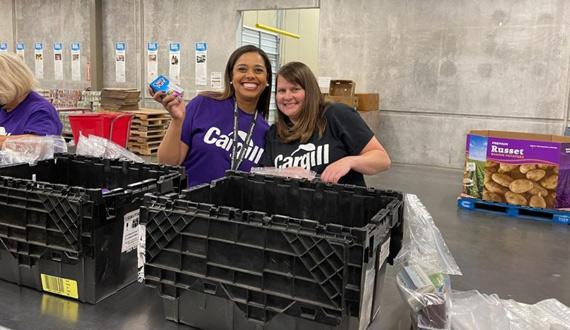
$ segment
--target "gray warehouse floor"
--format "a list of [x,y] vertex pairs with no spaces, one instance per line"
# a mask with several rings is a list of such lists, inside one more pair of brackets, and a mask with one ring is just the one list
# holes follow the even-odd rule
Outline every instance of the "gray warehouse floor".
[[[369,186],[397,190],[418,195],[433,217],[464,275],[452,277],[452,289],[464,291],[475,289],[487,294],[496,293],[502,298],[533,304],[546,298],[555,298],[570,306],[570,226],[482,213],[458,209],[456,199],[461,189],[462,172],[455,170],[403,165],[394,165],[390,171],[368,178]],[[0,328],[19,329],[187,329],[191,328],[164,320],[162,304],[157,292],[140,284],[134,284],[96,305],[79,304],[73,301],[0,281]],[[395,269],[389,266],[382,296],[382,311],[369,329],[409,329],[409,314],[395,287],[394,280]]]

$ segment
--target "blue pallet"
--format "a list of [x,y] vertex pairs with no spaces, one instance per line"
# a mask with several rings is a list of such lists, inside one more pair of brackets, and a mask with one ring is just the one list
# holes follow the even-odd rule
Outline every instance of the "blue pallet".
[[520,206],[510,204],[487,201],[477,199],[463,198],[458,198],[458,206],[463,209],[472,210],[493,214],[497,214],[542,221],[564,224],[570,224],[570,212],[566,211],[547,209],[543,209]]

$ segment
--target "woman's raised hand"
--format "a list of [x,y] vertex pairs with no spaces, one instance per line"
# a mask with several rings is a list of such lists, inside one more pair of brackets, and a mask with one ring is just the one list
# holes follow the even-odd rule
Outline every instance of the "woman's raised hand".
[[173,121],[174,120],[183,120],[185,116],[185,104],[183,99],[172,94],[166,96],[162,98],[165,94],[165,92],[161,91],[154,93],[150,87],[149,92],[153,99],[158,102],[162,104],[164,108],[168,111]]

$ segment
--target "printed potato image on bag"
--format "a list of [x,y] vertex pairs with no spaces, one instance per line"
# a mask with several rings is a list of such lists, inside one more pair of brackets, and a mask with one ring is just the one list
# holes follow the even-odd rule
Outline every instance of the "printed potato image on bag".
[[540,209],[553,209],[570,210],[570,137],[550,135],[495,131],[471,131],[467,136],[463,188],[462,197],[468,197],[498,203],[504,203]]

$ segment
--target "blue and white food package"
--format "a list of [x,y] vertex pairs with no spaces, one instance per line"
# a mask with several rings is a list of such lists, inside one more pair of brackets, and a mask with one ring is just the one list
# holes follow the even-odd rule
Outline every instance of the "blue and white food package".
[[180,87],[173,83],[171,83],[169,79],[162,75],[159,75],[155,80],[150,83],[150,86],[154,93],[161,91],[165,92],[163,98],[171,94],[175,95],[177,98],[181,98],[183,96],[184,90]]

